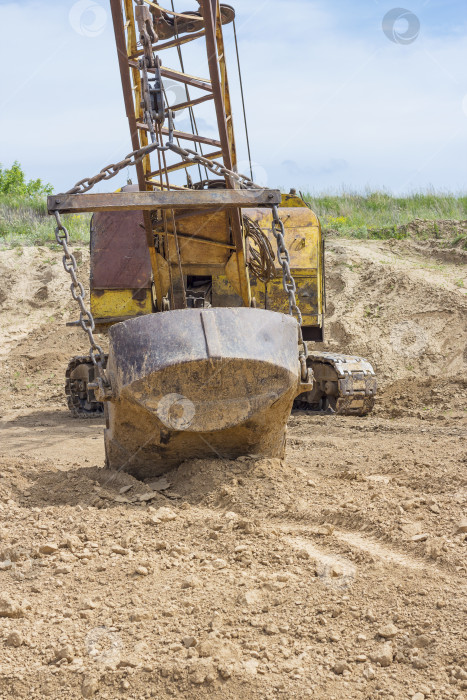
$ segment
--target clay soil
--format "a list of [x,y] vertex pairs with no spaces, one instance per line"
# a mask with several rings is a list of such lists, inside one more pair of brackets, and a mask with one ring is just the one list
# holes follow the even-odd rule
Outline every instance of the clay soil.
[[[466,614],[467,278],[464,256],[429,243],[330,240],[327,255],[328,316],[325,348],[360,354],[372,360],[380,378],[380,396],[373,416],[360,419],[295,413],[290,419],[286,460],[256,459],[189,461],[167,475],[166,483],[148,484],[104,469],[103,421],[72,420],[63,401],[63,376],[69,357],[87,351],[86,338],[64,324],[76,317],[58,252],[43,248],[18,248],[0,253],[0,428],[0,698],[148,698],[233,699],[312,698],[327,700],[390,698],[413,700],[459,698],[467,696]],[[88,253],[78,249],[81,275],[86,279]]]

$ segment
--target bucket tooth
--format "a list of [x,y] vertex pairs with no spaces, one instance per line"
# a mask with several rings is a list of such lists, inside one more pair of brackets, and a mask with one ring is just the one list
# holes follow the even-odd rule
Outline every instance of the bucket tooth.
[[107,464],[111,469],[121,469],[142,478],[159,475],[190,458],[215,456],[229,458],[252,453],[267,456],[282,456],[284,448],[286,423],[295,397],[308,386],[301,384],[297,342],[298,323],[292,318],[275,312],[245,308],[186,309],[145,316],[114,325],[110,330],[110,346],[107,370],[112,389],[112,398],[106,405],[107,427],[105,433]]

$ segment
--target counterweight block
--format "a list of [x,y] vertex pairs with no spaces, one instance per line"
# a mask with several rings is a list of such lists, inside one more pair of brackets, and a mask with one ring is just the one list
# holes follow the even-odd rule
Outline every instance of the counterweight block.
[[189,458],[218,457],[233,459],[241,455],[283,456],[286,426],[295,396],[312,387],[301,382],[298,355],[298,324],[292,317],[266,310],[242,308],[215,308],[211,309],[185,309],[140,317],[114,325],[110,330],[110,348],[107,369],[113,396],[106,404],[107,429],[104,433],[108,468],[123,470],[141,478],[160,475]]

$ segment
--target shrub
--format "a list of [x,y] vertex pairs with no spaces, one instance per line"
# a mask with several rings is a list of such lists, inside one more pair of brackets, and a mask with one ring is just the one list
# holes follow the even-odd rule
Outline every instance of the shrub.
[[31,180],[27,181],[25,174],[19,163],[16,160],[11,167],[7,169],[3,169],[0,163],[0,194],[16,197],[29,197],[34,198],[43,197],[52,193],[53,189],[51,185],[47,183],[43,183],[41,179]]

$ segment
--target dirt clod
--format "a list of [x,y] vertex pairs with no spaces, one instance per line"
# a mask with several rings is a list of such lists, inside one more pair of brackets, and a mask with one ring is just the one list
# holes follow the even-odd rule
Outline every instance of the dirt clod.
[[11,598],[8,595],[2,594],[0,596],[0,617],[13,618],[17,618],[25,616],[24,604],[20,602]]
[[394,624],[390,623],[386,625],[385,625],[378,630],[378,632],[379,636],[387,639],[391,639],[395,637],[397,635],[398,631],[397,627]]
[[23,637],[20,631],[14,630],[9,633],[9,634],[6,639],[6,642],[7,646],[16,647],[20,647],[23,643]]
[[389,642],[378,647],[370,656],[371,660],[376,663],[383,667],[387,667],[391,665],[393,661],[394,652],[391,644]]
[[82,682],[81,688],[82,698],[92,698],[96,693],[98,689],[99,685],[97,678],[90,676],[85,676]]

